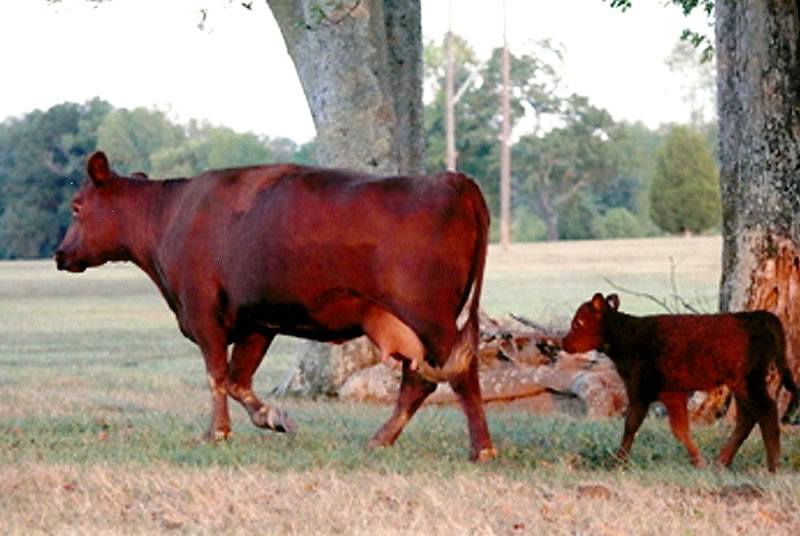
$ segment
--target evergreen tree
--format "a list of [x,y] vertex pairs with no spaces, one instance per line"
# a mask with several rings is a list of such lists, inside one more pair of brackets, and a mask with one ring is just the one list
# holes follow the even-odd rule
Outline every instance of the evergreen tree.
[[694,130],[684,126],[677,126],[670,129],[657,155],[651,190],[651,218],[662,230],[673,234],[702,232],[719,223],[720,215],[720,197],[718,179],[718,171],[710,150],[703,136]]

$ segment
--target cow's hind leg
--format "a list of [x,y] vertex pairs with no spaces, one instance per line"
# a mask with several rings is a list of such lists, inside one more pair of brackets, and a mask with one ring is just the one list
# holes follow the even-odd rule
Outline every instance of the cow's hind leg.
[[689,419],[687,407],[688,394],[684,392],[662,392],[659,396],[659,398],[666,408],[668,414],[670,426],[673,434],[685,447],[692,463],[696,467],[703,467],[704,461],[699,450],[692,439],[689,430]]
[[436,384],[423,378],[416,370],[418,363],[425,358],[425,348],[415,333],[404,323],[394,315],[377,306],[373,306],[364,314],[363,327],[365,334],[379,347],[383,362],[396,357],[402,360],[402,379],[397,401],[393,414],[390,418],[368,443],[369,448],[392,446],[407,423],[424,401],[426,397],[436,389]]
[[474,461],[485,461],[496,457],[497,453],[492,444],[487,424],[480,388],[477,358],[474,354],[467,371],[461,378],[450,382],[452,389],[458,396],[461,405],[467,419],[471,445],[470,459]]
[[228,403],[227,382],[227,348],[223,334],[212,329],[197,331],[205,336],[196,339],[202,351],[205,362],[212,403],[211,414],[211,423],[205,439],[212,441],[227,439],[231,431]]
[[422,404],[427,396],[435,390],[437,385],[424,379],[420,374],[411,369],[411,362],[404,359],[401,384],[397,401],[392,415],[389,419],[373,437],[368,444],[368,448],[387,447],[393,445],[407,423]]
[[294,423],[285,412],[275,407],[263,403],[255,394],[252,389],[252,382],[253,376],[260,364],[274,336],[254,333],[244,339],[234,344],[233,350],[228,370],[228,380],[227,387],[228,393],[244,407],[249,415],[251,420],[256,426],[281,432],[292,432],[295,428]]

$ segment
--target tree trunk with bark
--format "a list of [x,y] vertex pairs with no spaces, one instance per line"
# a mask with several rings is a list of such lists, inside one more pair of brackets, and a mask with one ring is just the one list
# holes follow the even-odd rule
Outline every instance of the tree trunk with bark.
[[422,106],[422,49],[419,0],[267,0],[283,35],[289,53],[295,65],[310,108],[317,132],[318,158],[321,164],[386,174],[421,172],[423,165]]
[[[800,379],[800,232],[800,2],[785,0],[717,0],[716,5],[716,44],[718,79],[718,108],[720,131],[720,179],[723,209],[723,247],[720,309],[726,311],[765,309],[777,314],[783,322],[787,335],[787,359],[795,377]],[[777,378],[772,378],[771,386],[777,390]]]
[[[420,0],[267,0],[281,31],[305,93],[317,132],[317,158],[321,165],[347,168],[381,174],[417,174],[422,172],[424,159],[422,84],[423,73]],[[335,392],[350,369],[364,365],[353,362],[355,357],[369,361],[377,358],[377,353],[369,351],[370,343],[362,338],[337,348],[327,344],[309,342],[304,348],[297,368],[282,386],[284,392],[299,392],[313,396]]]

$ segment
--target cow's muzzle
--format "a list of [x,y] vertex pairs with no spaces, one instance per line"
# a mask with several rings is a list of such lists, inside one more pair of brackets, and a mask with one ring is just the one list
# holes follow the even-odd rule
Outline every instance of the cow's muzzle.
[[86,270],[87,266],[85,263],[78,261],[71,261],[68,257],[67,253],[63,249],[58,249],[54,255],[55,262],[58,270],[80,273]]

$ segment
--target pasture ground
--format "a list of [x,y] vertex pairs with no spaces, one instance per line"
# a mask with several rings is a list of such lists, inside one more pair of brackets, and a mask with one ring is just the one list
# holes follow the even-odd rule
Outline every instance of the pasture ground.
[[[232,406],[234,438],[226,444],[207,444],[198,440],[207,425],[209,402],[203,364],[197,349],[177,332],[174,319],[151,283],[131,265],[110,265],[78,276],[56,272],[51,262],[0,262],[0,534],[280,533],[411,534],[800,534],[800,430],[784,427],[782,467],[777,475],[766,474],[761,439],[755,431],[743,446],[732,470],[691,468],[664,420],[650,417],[637,438],[630,464],[617,466],[610,455],[621,435],[622,419],[590,420],[562,416],[540,417],[517,411],[489,409],[490,426],[500,457],[484,465],[468,464],[463,415],[456,408],[422,408],[393,448],[368,453],[363,447],[391,409],[326,400],[277,400],[297,420],[299,432],[290,437],[252,428],[242,408]],[[596,291],[612,291],[604,279],[662,298],[670,295],[670,256],[681,295],[704,310],[714,310],[719,273],[719,238],[701,238],[515,245],[508,253],[491,246],[483,304],[491,314],[520,313],[545,324],[565,327],[576,306]],[[298,342],[283,338],[275,344],[256,378],[258,391],[264,396],[292,366]],[[711,459],[731,431],[724,423],[693,428],[700,450]],[[662,312],[654,302],[621,294],[623,309],[635,313]]]

